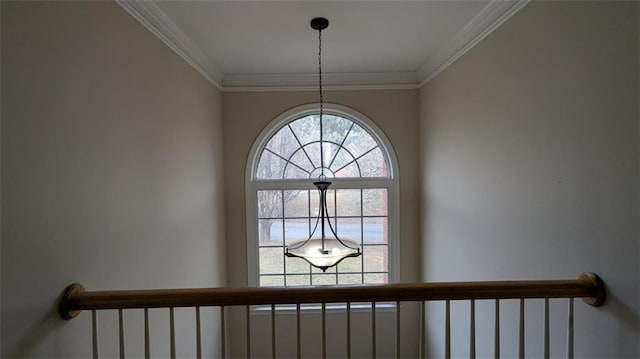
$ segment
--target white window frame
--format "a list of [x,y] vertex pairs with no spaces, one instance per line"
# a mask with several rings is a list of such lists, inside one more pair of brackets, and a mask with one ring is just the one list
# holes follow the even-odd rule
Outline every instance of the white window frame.
[[[330,178],[332,189],[386,188],[388,205],[388,279],[390,283],[398,282],[400,277],[400,267],[399,263],[400,253],[400,243],[399,217],[400,219],[398,165],[393,147],[383,131],[365,115],[353,109],[342,105],[330,103],[324,103],[323,113],[330,115],[337,115],[353,121],[364,129],[380,144],[380,148],[387,162],[388,178]],[[271,137],[287,123],[302,117],[318,113],[320,109],[320,103],[312,103],[293,108],[279,115],[263,129],[251,147],[246,165],[245,176],[246,232],[248,274],[248,286],[259,286],[259,270],[257,204],[257,190],[304,189],[316,190],[310,179],[297,179],[259,180],[255,179],[256,169],[262,151]]]

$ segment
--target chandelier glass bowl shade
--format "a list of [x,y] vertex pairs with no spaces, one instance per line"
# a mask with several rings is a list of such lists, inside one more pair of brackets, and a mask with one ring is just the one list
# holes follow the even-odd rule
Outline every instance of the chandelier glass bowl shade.
[[285,249],[285,255],[289,257],[296,257],[304,259],[313,266],[325,271],[329,268],[334,266],[346,258],[357,257],[362,254],[359,244],[355,241],[350,239],[340,239],[331,223],[328,215],[326,193],[331,182],[327,181],[324,172],[325,167],[323,151],[323,111],[322,66],[321,58],[322,48],[322,31],[328,27],[328,20],[324,18],[314,18],[311,22],[311,28],[318,31],[319,45],[318,60],[320,104],[320,161],[321,172],[317,182],[313,182],[319,192],[319,213],[313,230],[307,239],[292,242]]

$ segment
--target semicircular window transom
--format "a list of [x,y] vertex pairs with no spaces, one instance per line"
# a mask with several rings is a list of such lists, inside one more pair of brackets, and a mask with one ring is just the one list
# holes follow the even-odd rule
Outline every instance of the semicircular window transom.
[[320,118],[318,114],[312,114],[294,120],[281,127],[267,142],[260,155],[255,174],[255,178],[259,180],[318,178],[323,170],[326,177],[345,178],[379,177],[389,178],[387,159],[380,145],[368,131],[350,119],[335,115],[323,114],[322,121],[323,134],[322,139],[322,147],[320,141]]

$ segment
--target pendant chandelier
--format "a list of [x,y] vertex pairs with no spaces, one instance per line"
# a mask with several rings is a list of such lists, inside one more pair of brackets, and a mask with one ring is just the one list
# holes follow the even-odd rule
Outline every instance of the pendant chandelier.
[[327,190],[331,183],[327,181],[324,172],[325,167],[323,141],[323,101],[324,103],[322,84],[322,30],[326,29],[329,23],[326,18],[314,18],[310,24],[312,29],[317,30],[319,42],[318,53],[319,84],[320,112],[319,120],[320,126],[320,175],[317,181],[313,182],[319,193],[319,213],[311,235],[306,239],[290,243],[285,249],[285,255],[289,257],[296,257],[304,259],[313,266],[325,271],[329,268],[335,266],[344,259],[350,257],[359,257],[362,253],[359,245],[356,241],[349,239],[340,239],[330,221],[327,205]]

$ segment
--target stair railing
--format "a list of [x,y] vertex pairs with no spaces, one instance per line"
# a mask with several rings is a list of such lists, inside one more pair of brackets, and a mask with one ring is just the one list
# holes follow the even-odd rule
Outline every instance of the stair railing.
[[[74,318],[83,310],[91,310],[92,316],[93,358],[99,357],[96,310],[118,310],[120,357],[125,358],[125,345],[123,315],[125,309],[145,309],[145,357],[149,357],[149,321],[148,310],[152,308],[170,308],[170,356],[176,358],[173,308],[194,307],[196,311],[196,350],[198,359],[202,357],[202,347],[200,327],[200,307],[219,307],[221,315],[221,358],[227,358],[225,334],[225,306],[245,306],[247,315],[247,357],[251,357],[250,332],[250,306],[271,306],[272,348],[272,357],[277,358],[275,320],[276,305],[296,305],[298,357],[301,357],[300,345],[300,322],[301,304],[322,304],[322,357],[326,357],[326,303],[346,303],[347,326],[350,326],[351,303],[371,303],[372,357],[376,354],[376,303],[385,302],[396,303],[396,357],[401,357],[400,316],[400,302],[421,302],[420,329],[420,357],[425,357],[425,301],[445,301],[445,331],[444,358],[451,358],[451,334],[450,301],[470,300],[470,317],[469,358],[475,358],[475,318],[475,300],[495,300],[494,345],[494,357],[500,357],[500,301],[507,299],[520,299],[519,313],[518,356],[524,358],[525,327],[524,320],[524,304],[526,299],[544,299],[544,332],[543,337],[544,357],[549,359],[549,298],[568,298],[567,335],[566,350],[567,358],[573,358],[573,298],[580,298],[588,305],[601,306],[607,297],[604,282],[594,273],[582,273],[576,280],[495,281],[420,283],[402,283],[375,285],[335,286],[213,288],[98,291],[86,291],[82,284],[74,283],[65,288],[59,304],[60,317],[67,320]],[[351,327],[347,331],[347,357],[351,356],[350,339]]]

